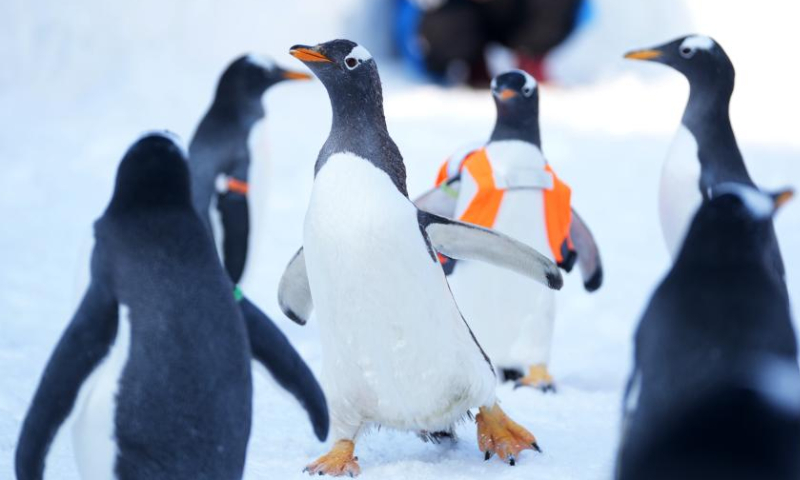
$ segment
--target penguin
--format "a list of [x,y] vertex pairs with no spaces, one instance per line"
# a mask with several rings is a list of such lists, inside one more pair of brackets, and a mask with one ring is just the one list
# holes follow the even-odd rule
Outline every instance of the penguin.
[[[238,58],[229,65],[220,78],[213,103],[199,124],[189,147],[189,157],[193,204],[203,220],[208,231],[218,239],[225,268],[235,284],[240,282],[246,265],[251,221],[258,218],[250,212],[254,206],[248,203],[250,167],[266,160],[261,152],[264,148],[260,139],[265,112],[262,102],[262,96],[271,86],[286,80],[307,80],[311,78],[309,74],[282,69],[269,59],[250,54]],[[220,222],[212,221],[211,211],[215,207]]]
[[[797,458],[800,385],[796,339],[787,298],[781,281],[774,276],[772,260],[765,247],[772,241],[772,216],[792,195],[791,190],[769,195],[747,185],[725,182],[713,189],[695,216],[673,267],[653,294],[635,333],[634,369],[625,392],[624,430],[618,460],[618,478],[623,480],[665,478],[800,478],[800,463]],[[701,469],[722,463],[720,455],[727,455],[729,470],[744,472],[755,464],[763,468],[762,475],[730,476]],[[792,476],[775,477],[763,474],[778,465],[791,465]],[[665,473],[668,464],[688,470]],[[782,419],[794,421],[781,427]],[[778,405],[788,397],[790,405]],[[794,439],[792,444],[784,444],[786,438]],[[754,431],[752,438],[741,436]]]
[[[673,258],[677,256],[694,214],[710,190],[721,183],[732,182],[755,186],[749,174],[738,146],[729,115],[729,105],[734,89],[735,69],[727,54],[716,41],[706,36],[693,35],[681,38],[653,48],[629,52],[624,57],[628,59],[655,62],[669,66],[681,73],[689,82],[690,92],[681,123],[663,166],[659,190],[659,216],[665,243]],[[770,249],[774,273],[784,282],[785,271],[776,235],[771,228],[770,240],[765,247]]]
[[295,45],[289,52],[307,65],[326,87],[332,107],[332,129],[317,158],[312,193],[305,219],[303,245],[288,265],[279,284],[279,304],[286,315],[303,325],[314,310],[319,321],[323,359],[322,382],[330,407],[333,445],[330,451],[306,467],[308,474],[357,475],[361,470],[353,451],[358,438],[373,425],[414,432],[431,439],[452,437],[453,427],[476,407],[479,447],[487,459],[495,454],[513,466],[524,449],[539,450],[535,437],[503,412],[495,397],[496,381],[492,364],[459,311],[437,258],[439,252],[455,258],[479,259],[498,264],[557,289],[563,281],[556,265],[534,249],[501,234],[418,210],[408,197],[405,168],[401,154],[388,132],[383,110],[382,89],[376,62],[366,48],[349,40],[334,40],[314,46]]
[[239,479],[242,475],[250,432],[252,404],[251,359],[255,359],[306,408],[318,439],[325,439],[330,421],[324,394],[311,371],[276,326],[254,305],[236,291],[218,261],[215,249],[192,205],[186,154],[171,136],[158,132],[146,135],[131,146],[118,167],[115,190],[107,209],[95,224],[95,244],[91,260],[91,282],[78,309],[50,357],[22,425],[16,452],[16,473],[19,480],[41,479],[49,446],[66,417],[74,412],[73,448],[82,479]]
[[[523,70],[511,70],[495,77],[490,87],[497,111],[496,124],[489,140],[483,147],[454,155],[440,169],[436,188],[414,201],[419,208],[499,231],[525,243],[542,252],[566,271],[571,271],[577,259],[582,271],[585,289],[592,292],[602,285],[602,266],[598,249],[590,230],[571,207],[571,189],[555,175],[542,153],[539,119],[539,95],[537,81]],[[484,263],[460,262],[444,259],[448,280],[459,306],[504,379],[515,380],[517,386],[527,386],[555,392],[553,379],[548,370],[555,315],[555,295],[553,291],[513,273],[497,269]]]

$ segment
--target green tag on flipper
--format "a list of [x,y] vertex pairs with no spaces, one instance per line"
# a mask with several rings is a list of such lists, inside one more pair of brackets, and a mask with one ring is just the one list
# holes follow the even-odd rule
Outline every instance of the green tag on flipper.
[[244,296],[242,292],[238,285],[234,286],[233,294],[236,301],[236,302],[240,302],[244,297]]

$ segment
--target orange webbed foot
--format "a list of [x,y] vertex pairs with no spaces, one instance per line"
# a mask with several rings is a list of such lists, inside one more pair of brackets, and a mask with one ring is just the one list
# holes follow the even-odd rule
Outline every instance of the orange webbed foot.
[[530,432],[507,416],[496,403],[492,408],[481,407],[476,419],[478,430],[478,442],[480,450],[485,453],[485,460],[489,460],[495,453],[503,460],[514,466],[523,450],[529,449],[541,452],[536,440]]
[[334,445],[329,452],[307,466],[303,471],[313,475],[347,476],[354,477],[360,474],[360,468],[357,462],[358,458],[353,455],[355,446],[353,442],[349,440],[339,440]]

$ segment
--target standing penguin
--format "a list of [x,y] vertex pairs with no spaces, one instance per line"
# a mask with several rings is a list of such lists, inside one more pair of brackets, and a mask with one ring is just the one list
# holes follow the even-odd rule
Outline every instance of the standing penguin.
[[192,206],[185,154],[168,135],[151,134],[134,143],[121,162],[111,203],[95,225],[96,241],[91,262],[92,279],[79,308],[51,356],[24,421],[16,451],[16,473],[19,480],[42,479],[47,451],[62,422],[74,409],[76,417],[73,441],[79,471],[83,479],[239,479],[242,475],[251,422],[251,357],[262,363],[283,387],[293,394],[307,410],[319,439],[325,439],[329,422],[325,397],[310,370],[275,325],[248,300],[234,298],[234,287],[221,268],[214,248]]
[[[238,283],[242,277],[247,257],[251,215],[248,203],[250,165],[265,162],[260,152],[264,147],[259,140],[262,120],[265,116],[262,97],[268,88],[285,80],[302,80],[311,78],[308,74],[284,70],[269,60],[251,55],[246,55],[235,60],[221,76],[213,103],[199,125],[189,147],[190,167],[193,203],[210,233],[221,240],[222,255],[225,268],[234,283]],[[221,223],[221,231],[215,233],[212,223],[210,211],[215,204]]]
[[[542,154],[538,117],[539,111],[538,87],[534,78],[524,71],[513,70],[495,77],[491,90],[497,109],[497,121],[489,141],[485,146],[451,158],[440,170],[436,188],[415,200],[419,208],[504,233],[548,254],[563,270],[570,271],[577,259],[582,271],[585,288],[590,292],[599,288],[602,281],[602,269],[598,250],[589,229],[572,209],[570,188],[557,177]],[[531,386],[547,391],[555,388],[547,367],[549,359],[555,313],[555,296],[553,291],[512,273],[481,263],[444,259],[449,282],[459,306],[495,365],[502,370],[505,378],[517,380],[517,386]]]
[[328,90],[333,114],[331,131],[317,158],[313,190],[305,220],[303,248],[293,257],[279,285],[279,303],[286,314],[302,325],[315,307],[319,318],[324,363],[323,382],[330,405],[334,444],[332,450],[307,467],[309,474],[356,475],[360,470],[354,452],[354,441],[372,425],[417,432],[429,439],[452,435],[454,424],[468,416],[471,408],[479,407],[477,418],[479,447],[488,459],[494,454],[513,465],[524,449],[538,449],[534,436],[503,413],[495,399],[495,378],[493,368],[458,309],[436,256],[438,251],[456,258],[481,259],[502,265],[557,289],[563,283],[556,265],[526,245],[497,233],[417,210],[407,196],[405,168],[401,154],[388,133],[383,110],[381,85],[376,63],[366,48],[347,40],[335,40],[312,47],[294,46],[290,53],[308,65]]
[[[733,182],[753,186],[733,131],[729,115],[729,106],[734,88],[735,71],[731,61],[721,46],[709,37],[695,35],[681,38],[657,47],[627,53],[624,58],[656,62],[669,66],[686,76],[690,86],[690,94],[679,129],[663,167],[659,192],[659,213],[663,236],[673,258],[677,256],[694,214],[713,187],[725,182]],[[785,270],[774,230],[770,227],[770,238],[765,247],[771,252],[773,270],[783,282]]]
[[[740,478],[800,479],[800,461],[797,455],[800,439],[800,373],[798,369],[796,338],[783,285],[773,274],[772,257],[766,253],[772,238],[772,216],[791,196],[791,190],[770,196],[746,185],[727,183],[715,187],[696,215],[672,269],[655,292],[635,334],[635,365],[625,396],[624,430],[618,465],[618,478],[625,480]],[[789,476],[768,474],[786,468]]]

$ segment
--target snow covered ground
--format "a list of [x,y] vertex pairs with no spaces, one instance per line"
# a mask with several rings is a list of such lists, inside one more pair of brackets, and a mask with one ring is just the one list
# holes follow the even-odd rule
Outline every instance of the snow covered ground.
[[[354,11],[359,0],[341,1],[335,8],[317,0],[304,0],[279,6],[251,0],[228,1],[224,9],[214,1],[172,2],[141,1],[123,8],[96,1],[68,8],[55,0],[4,0],[0,10],[0,202],[0,291],[0,478],[13,470],[13,453],[19,427],[48,356],[77,305],[93,221],[102,212],[110,196],[117,164],[128,145],[144,130],[167,127],[188,140],[210,99],[218,73],[232,56],[248,50],[267,52],[288,66],[300,67],[286,52],[291,44],[317,42],[340,36],[372,38]],[[458,431],[462,441],[454,446],[431,446],[410,434],[382,430],[367,435],[357,447],[364,478],[467,479],[471,478],[610,479],[618,435],[621,390],[630,365],[632,331],[652,289],[669,267],[656,216],[656,187],[663,157],[681,114],[687,90],[681,79],[655,67],[618,62],[627,72],[596,86],[579,89],[544,88],[541,107],[544,151],[558,172],[573,187],[575,204],[595,232],[606,268],[606,284],[597,294],[587,295],[574,274],[560,294],[552,370],[560,387],[556,396],[502,386],[499,395],[507,412],[534,432],[545,453],[525,455],[514,469],[495,460],[485,463],[476,446],[474,424],[463,424]],[[738,82],[732,110],[735,128],[753,177],[765,187],[800,186],[800,139],[795,112],[800,111],[796,82],[798,70],[788,57],[799,38],[790,29],[800,9],[777,0],[763,2],[758,21],[741,2],[708,1],[693,11],[697,27],[721,40],[738,68]],[[314,320],[302,328],[285,319],[276,305],[276,289],[281,270],[301,241],[303,216],[312,184],[313,161],[327,134],[330,116],[327,96],[319,82],[280,85],[267,95],[270,160],[264,235],[255,240],[257,262],[250,264],[243,289],[280,325],[315,370],[320,368],[318,332]],[[441,161],[460,145],[487,137],[493,122],[493,106],[487,92],[445,90],[408,80],[401,66],[381,61],[389,129],[407,161],[411,196],[429,188]],[[269,379],[256,378],[254,422],[245,478],[302,478],[301,468],[327,448],[316,441],[302,409]],[[800,204],[789,204],[776,220],[796,312],[800,296]],[[77,479],[68,427],[62,429],[48,457],[47,478]],[[742,18],[749,19],[749,35],[740,34]],[[629,47],[645,46],[663,39],[651,38]],[[631,72],[649,72],[645,79]]]

